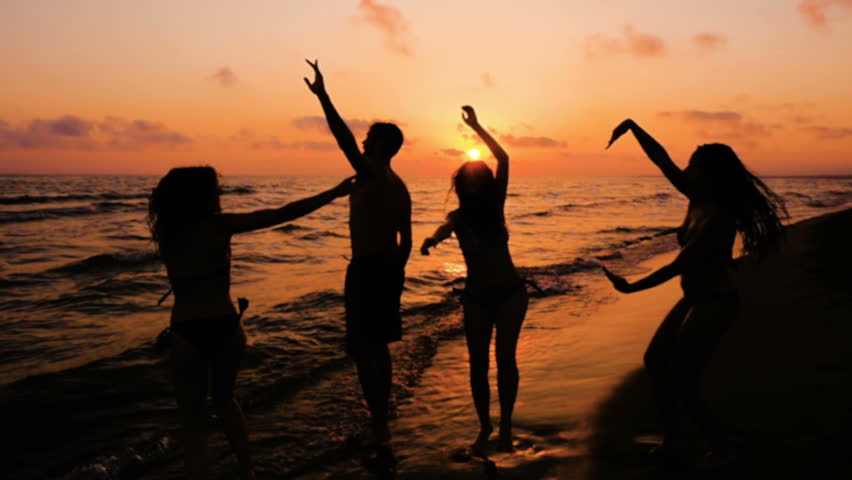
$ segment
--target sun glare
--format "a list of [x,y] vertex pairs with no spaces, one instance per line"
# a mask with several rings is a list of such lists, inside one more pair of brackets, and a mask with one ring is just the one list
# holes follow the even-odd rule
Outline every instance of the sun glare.
[[472,149],[467,152],[467,154],[471,160],[477,160],[480,158],[481,154],[479,150],[477,149]]

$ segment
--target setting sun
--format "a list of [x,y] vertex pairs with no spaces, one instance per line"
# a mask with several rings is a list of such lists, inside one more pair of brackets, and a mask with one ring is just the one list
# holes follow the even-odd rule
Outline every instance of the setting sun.
[[481,154],[479,150],[477,149],[472,149],[467,152],[467,154],[471,160],[477,160],[480,158]]

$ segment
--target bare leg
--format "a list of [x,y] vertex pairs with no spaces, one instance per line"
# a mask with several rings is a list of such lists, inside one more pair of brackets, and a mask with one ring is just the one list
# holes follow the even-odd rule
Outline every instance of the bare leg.
[[490,418],[490,389],[488,376],[489,364],[489,350],[493,325],[493,321],[486,310],[474,300],[466,299],[463,304],[464,308],[464,322],[470,365],[470,384],[475,407],[480,424],[480,431],[473,445],[475,453],[482,454],[486,449],[487,441],[493,430]]
[[687,411],[696,420],[712,451],[726,454],[727,442],[715,416],[701,399],[699,389],[701,376],[721,341],[723,336],[730,328],[737,312],[737,303],[733,301],[720,301],[696,305],[691,309],[684,323],[679,336],[672,371],[672,382],[678,389]]
[[676,443],[680,435],[680,420],[677,413],[676,398],[677,393],[671,382],[670,370],[674,356],[680,329],[691,307],[682,297],[672,308],[659,327],[649,345],[644,356],[644,361],[654,393],[660,417],[664,427],[664,440],[666,444]]
[[222,422],[223,428],[231,446],[238,459],[241,478],[247,480],[254,479],[253,466],[249,448],[248,436],[245,419],[239,405],[233,397],[233,390],[239,367],[240,358],[245,347],[246,339],[241,327],[234,335],[228,351],[221,352],[213,369],[212,382],[212,394],[214,406],[218,416]]
[[388,417],[389,403],[392,375],[392,366],[389,349],[387,344],[382,343],[374,345],[369,351],[360,352],[355,356],[355,360],[362,390],[370,412],[372,428],[376,441],[383,443],[390,440],[390,432],[388,428]]
[[513,450],[512,438],[512,415],[518,389],[519,375],[516,360],[516,349],[521,327],[525,317],[528,305],[528,298],[525,288],[519,288],[509,298],[505,299],[497,313],[495,322],[496,326],[496,356],[498,372],[498,388],[501,413],[498,451],[509,452]]
[[195,480],[206,479],[208,475],[207,428],[208,424],[207,409],[208,368],[195,348],[177,334],[172,334],[171,339],[170,361],[179,414],[182,426],[181,435],[181,440],[183,444],[186,477]]

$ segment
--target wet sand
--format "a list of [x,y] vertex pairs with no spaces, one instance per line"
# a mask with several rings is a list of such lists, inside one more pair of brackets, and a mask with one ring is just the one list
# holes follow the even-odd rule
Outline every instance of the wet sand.
[[[392,424],[399,463],[399,478],[561,478],[618,479],[659,478],[659,472],[642,463],[635,437],[660,432],[641,362],[644,349],[666,312],[681,296],[678,280],[648,291],[625,296],[611,290],[602,277],[589,282],[576,305],[558,298],[533,300],[518,347],[521,382],[515,413],[516,453],[490,455],[490,463],[460,460],[456,451],[471,442],[479,429],[468,387],[466,349],[462,339],[442,346],[411,397],[398,407],[398,417]],[[744,258],[737,273],[743,299],[741,316],[726,336],[703,381],[704,394],[740,447],[742,462],[719,478],[739,474],[746,478],[851,478],[848,432],[852,424],[852,285],[852,257],[848,250],[852,236],[852,209],[803,221],[791,227],[781,247],[760,263]],[[674,252],[655,257],[641,266],[648,271],[674,259]],[[495,368],[492,362],[492,419],[498,420]]]

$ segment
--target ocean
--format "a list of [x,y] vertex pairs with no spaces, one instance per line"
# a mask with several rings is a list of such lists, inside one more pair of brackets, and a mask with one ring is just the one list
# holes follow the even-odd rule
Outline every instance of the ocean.
[[[0,395],[9,445],[4,448],[2,471],[5,478],[176,478],[182,467],[176,440],[176,414],[164,356],[153,347],[155,337],[168,323],[170,301],[156,305],[169,286],[146,227],[147,197],[158,176],[0,176]],[[351,456],[367,419],[352,365],[343,352],[343,276],[349,254],[346,199],[341,199],[311,215],[277,227],[233,237],[232,297],[247,296],[252,303],[243,320],[250,343],[235,390],[247,416],[260,474],[309,478],[341,457]],[[602,300],[584,289],[584,281],[598,273],[598,259],[628,273],[647,257],[676,248],[672,229],[681,223],[687,203],[663,178],[512,178],[506,208],[512,256],[521,273],[543,289],[531,292],[531,316],[538,301],[574,310]],[[447,178],[406,178],[413,202],[414,251],[408,265],[403,299],[403,341],[394,344],[394,406],[412,401],[411,394],[441,346],[463,340],[457,289],[464,285],[465,265],[455,240],[446,241],[425,257],[418,253],[420,244],[457,204]],[[316,177],[224,177],[223,209],[232,213],[279,206],[334,186],[341,179]],[[785,198],[793,221],[849,207],[852,202],[852,178],[766,178],[768,185]],[[213,460],[221,465],[232,463],[221,434],[213,434]]]

